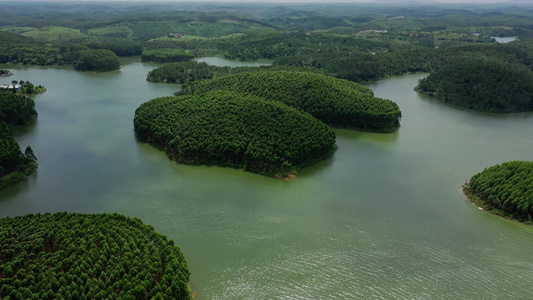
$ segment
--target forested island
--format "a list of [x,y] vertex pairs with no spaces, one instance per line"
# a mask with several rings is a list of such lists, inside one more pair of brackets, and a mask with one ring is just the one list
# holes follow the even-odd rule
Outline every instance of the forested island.
[[0,89],[0,188],[12,185],[23,180],[37,169],[36,158],[31,147],[27,146],[24,153],[21,150],[19,145],[14,138],[10,126],[22,126],[32,122],[36,119],[37,114],[34,101],[29,97],[17,94],[7,90]]
[[269,176],[285,179],[295,177],[300,169],[331,155],[336,150],[335,135],[332,129],[310,115],[279,102],[266,100],[258,96],[242,93],[227,89],[174,97],[157,98],[143,104],[135,112],[134,126],[137,137],[162,149],[172,158],[179,162],[191,164],[202,164],[234,167]]
[[481,111],[502,112],[510,112],[533,111],[533,73],[530,68],[522,64],[508,62],[492,57],[476,56],[467,57],[462,61],[439,69],[432,73],[426,78],[421,80],[416,88],[419,92],[436,98],[450,104]]
[[490,211],[503,216],[531,224],[533,220],[533,162],[529,161],[512,161],[492,166],[473,176],[463,187],[465,194],[476,204]]
[[165,236],[156,232],[153,227],[146,225],[139,219],[116,214],[84,214],[62,212],[53,214],[33,214],[15,217],[0,218],[0,298],[5,299],[192,299],[192,293],[188,284],[190,273],[180,248]]
[[247,93],[259,96],[271,101],[278,101],[306,112],[327,124],[335,127],[352,128],[369,131],[392,132],[398,129],[400,125],[401,112],[397,104],[389,100],[374,97],[372,90],[360,84],[319,74],[305,72],[266,71],[262,72],[247,72],[218,77],[212,79],[190,82],[182,87],[182,94],[192,94],[215,90],[225,89]]

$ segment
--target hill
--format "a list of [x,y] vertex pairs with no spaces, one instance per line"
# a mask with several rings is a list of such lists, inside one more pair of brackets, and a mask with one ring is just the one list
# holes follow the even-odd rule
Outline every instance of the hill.
[[353,128],[370,131],[385,132],[392,132],[397,130],[400,125],[401,112],[397,104],[389,100],[374,97],[372,90],[360,84],[319,74],[303,72],[265,71],[227,75],[207,80],[191,82],[183,87],[183,94],[192,94],[215,90],[224,89],[243,92],[262,97],[271,101],[279,101],[288,105],[306,112],[327,124],[336,127]]

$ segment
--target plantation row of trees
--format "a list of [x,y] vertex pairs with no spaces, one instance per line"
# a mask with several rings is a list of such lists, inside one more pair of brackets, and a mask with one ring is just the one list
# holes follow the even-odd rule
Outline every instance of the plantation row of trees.
[[307,114],[276,101],[266,100],[257,96],[226,89],[175,97],[156,98],[141,105],[135,112],[134,126],[137,137],[142,140],[147,141],[164,150],[177,161],[192,164],[211,164],[241,168],[253,172],[279,178],[287,178],[297,174],[299,169],[331,155],[335,150],[335,134],[331,128]]
[[173,241],[154,231],[153,227],[146,225],[139,219],[135,219],[116,214],[81,214],[64,212],[53,214],[33,214],[17,217],[0,218],[0,298],[7,299],[193,299],[188,283],[190,274],[182,253]]
[[142,61],[148,61],[160,63],[180,62],[185,61],[189,61],[195,58],[193,55],[184,50],[178,49],[159,49],[155,50],[149,50],[142,52],[141,57]]
[[493,209],[497,212],[515,219],[526,222],[531,223],[533,214],[533,162],[529,161],[512,161],[492,166],[473,176],[468,183],[464,187],[465,193],[475,202],[486,207]]
[[152,82],[177,83],[183,84],[184,83],[216,77],[231,74],[252,72],[275,71],[299,71],[303,72],[324,73],[322,70],[313,68],[302,68],[296,67],[274,66],[242,67],[230,67],[226,66],[222,67],[210,65],[204,62],[189,61],[189,62],[168,63],[149,72],[147,76],[147,81]]
[[450,104],[481,111],[508,112],[533,111],[533,72],[527,67],[521,64],[507,62],[491,57],[476,56],[466,58],[462,61],[437,70],[424,79],[420,80],[416,90],[421,93],[429,95]]
[[369,131],[392,132],[400,127],[401,112],[397,104],[389,100],[374,97],[373,91],[362,85],[350,81],[342,80],[319,74],[305,72],[263,71],[259,72],[238,73],[206,80],[191,82],[185,85],[180,93],[185,94],[193,94],[216,90],[226,90],[238,91],[262,97],[271,101],[279,101],[308,113],[325,123],[334,127],[355,128]]

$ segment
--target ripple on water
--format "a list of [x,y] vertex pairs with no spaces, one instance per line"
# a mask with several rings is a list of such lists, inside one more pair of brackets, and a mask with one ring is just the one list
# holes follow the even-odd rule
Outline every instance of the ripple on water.
[[[336,250],[329,249],[318,252],[309,251],[305,253],[295,252],[284,257],[279,257],[268,260],[262,260],[263,264],[257,264],[253,261],[236,268],[226,268],[225,273],[236,279],[220,281],[226,286],[220,295],[221,287],[206,290],[205,299],[498,299],[515,296],[533,294],[531,284],[533,265],[528,262],[506,262],[508,257],[493,255],[490,250],[479,250],[482,252],[469,254],[479,256],[479,259],[460,260],[460,255],[450,250],[406,243],[387,250],[371,247],[361,250]],[[496,272],[487,263],[487,259],[499,264],[523,264],[522,273],[510,278],[505,275],[508,271]],[[411,252],[407,256],[404,251]]]

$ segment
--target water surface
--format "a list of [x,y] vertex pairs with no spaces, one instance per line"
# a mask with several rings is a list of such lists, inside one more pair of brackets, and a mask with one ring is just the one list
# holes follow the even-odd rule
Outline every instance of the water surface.
[[131,59],[118,71],[101,74],[77,72],[70,69],[0,65],[13,71],[14,77],[0,79],[0,83],[21,79],[46,86],[49,91],[35,98],[39,118],[35,124],[15,132],[22,149],[30,144],[38,158],[39,169],[29,180],[0,192],[0,216],[12,216],[38,212],[116,212],[140,218],[174,240],[182,249],[192,272],[191,283],[202,299],[533,299],[532,228],[481,211],[467,201],[460,190],[464,181],[487,166],[511,160],[533,160],[533,114],[488,114],[455,108],[416,94],[412,89],[424,75],[412,74],[380,81],[370,86],[377,96],[394,100],[403,111],[402,128],[395,134],[376,134],[336,129],[339,150],[331,158],[304,170],[298,180],[287,182],[229,168],[181,165],[169,160],[165,154],[135,139],[132,122],[135,109],[149,99],[173,94],[180,86],[145,82],[146,73],[157,66]]

